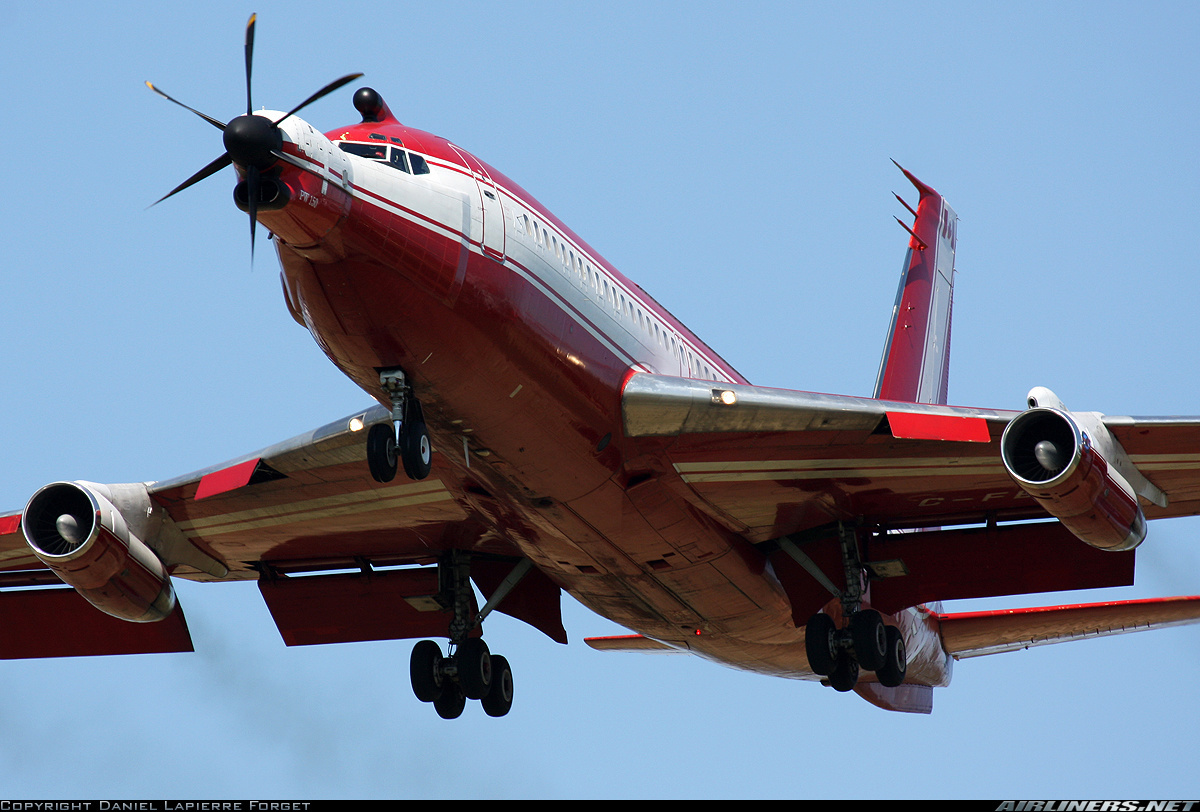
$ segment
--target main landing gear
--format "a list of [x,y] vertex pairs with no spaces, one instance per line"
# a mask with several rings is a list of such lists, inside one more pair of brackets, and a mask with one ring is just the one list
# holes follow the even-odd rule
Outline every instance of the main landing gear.
[[506,658],[491,654],[483,638],[467,636],[482,623],[483,616],[507,594],[528,568],[527,562],[518,565],[513,574],[476,616],[472,611],[469,571],[470,560],[467,554],[452,551],[439,562],[440,600],[453,606],[454,615],[450,627],[450,654],[443,656],[440,646],[432,640],[422,640],[414,646],[410,659],[410,676],[413,692],[420,701],[432,703],[438,715],[445,719],[456,719],[464,710],[467,699],[479,700],[486,714],[493,717],[504,717],[510,710],[513,699],[513,673]]
[[430,473],[432,449],[420,402],[415,398],[403,372],[397,369],[381,371],[380,384],[391,400],[392,426],[381,423],[371,427],[367,440],[367,458],[372,477],[380,483],[390,482],[396,474],[398,459],[407,475],[412,480],[423,480]]
[[810,666],[815,673],[828,678],[828,682],[836,691],[847,692],[855,687],[861,669],[875,672],[879,683],[885,687],[895,687],[901,684],[906,676],[907,658],[903,636],[897,628],[885,624],[880,613],[870,608],[852,613],[847,628],[839,630],[830,616],[819,613],[812,616],[806,625],[806,652]]
[[478,699],[488,716],[501,717],[509,712],[513,699],[513,681],[511,669],[505,657],[491,654],[482,638],[472,638],[458,645],[454,653],[444,657],[438,644],[431,640],[422,640],[415,645],[410,658],[410,676],[414,693],[420,701],[432,703],[439,716],[445,719],[456,719],[464,710],[467,699]]
[[845,588],[840,591],[790,539],[783,540],[780,547],[815,577],[840,600],[843,618],[849,619],[841,630],[830,615],[819,613],[813,615],[806,624],[805,635],[806,655],[814,673],[827,678],[827,683],[837,691],[848,692],[855,687],[861,670],[874,671],[878,682],[885,687],[895,687],[904,682],[907,669],[907,654],[903,636],[898,628],[886,624],[880,612],[861,607],[864,594],[864,569],[859,556],[856,530],[839,523],[837,530],[841,548]]

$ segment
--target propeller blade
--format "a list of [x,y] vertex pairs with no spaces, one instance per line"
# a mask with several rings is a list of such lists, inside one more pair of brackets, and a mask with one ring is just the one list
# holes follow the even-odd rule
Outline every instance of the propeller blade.
[[260,191],[260,171],[255,166],[249,166],[246,171],[247,195],[248,199],[247,204],[250,221],[251,251],[251,261],[253,266],[255,243],[257,216],[257,207]]
[[220,156],[211,162],[177,187],[151,205],[152,206],[156,205],[164,200],[214,174],[233,162],[228,153],[224,153]]
[[349,83],[363,76],[363,73],[355,73],[343,77],[327,85],[315,93],[274,123],[276,127],[285,120],[305,107],[323,97]]
[[193,113],[211,124],[220,130],[224,131],[226,125],[219,121],[175,99],[157,87],[147,80],[145,83],[148,88],[165,99]]
[[246,94],[247,96],[247,115],[252,114],[251,81],[253,48],[254,40],[254,31],[256,19],[256,14],[252,14],[247,24],[245,39]]

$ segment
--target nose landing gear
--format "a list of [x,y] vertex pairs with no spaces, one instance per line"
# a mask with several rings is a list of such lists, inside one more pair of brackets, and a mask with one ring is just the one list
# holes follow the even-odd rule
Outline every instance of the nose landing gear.
[[411,480],[421,480],[427,477],[431,469],[432,449],[420,402],[414,396],[402,370],[384,370],[380,374],[380,384],[391,400],[393,426],[377,424],[368,432],[367,447],[368,465],[373,478],[380,483],[390,482],[395,476],[398,460],[402,465],[405,473]]

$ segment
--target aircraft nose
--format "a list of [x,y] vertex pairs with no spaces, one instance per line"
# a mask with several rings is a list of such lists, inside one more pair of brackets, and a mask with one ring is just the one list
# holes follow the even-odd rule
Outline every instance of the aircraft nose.
[[254,115],[241,115],[232,120],[225,128],[223,136],[224,145],[228,154],[234,163],[246,167],[252,166],[261,170],[269,167],[277,161],[277,157],[272,153],[282,148],[282,135],[278,128],[267,118]]

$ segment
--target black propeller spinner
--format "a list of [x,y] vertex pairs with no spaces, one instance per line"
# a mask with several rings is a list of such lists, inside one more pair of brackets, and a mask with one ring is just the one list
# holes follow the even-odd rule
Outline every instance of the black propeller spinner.
[[154,203],[158,203],[214,174],[232,163],[244,168],[246,188],[246,207],[250,220],[251,256],[253,260],[256,226],[262,173],[284,157],[282,150],[282,134],[278,125],[310,104],[362,76],[360,72],[347,75],[325,86],[276,121],[253,115],[251,88],[252,62],[256,14],[252,14],[247,24],[245,39],[246,90],[247,112],[225,124],[178,101],[147,81],[146,85],[153,91],[167,100],[190,111],[223,132],[225,152]]

